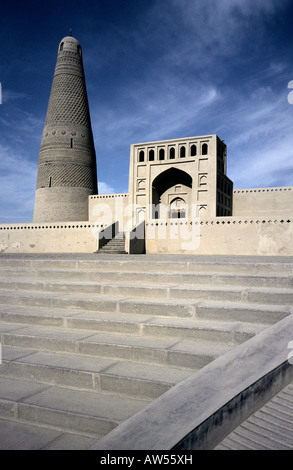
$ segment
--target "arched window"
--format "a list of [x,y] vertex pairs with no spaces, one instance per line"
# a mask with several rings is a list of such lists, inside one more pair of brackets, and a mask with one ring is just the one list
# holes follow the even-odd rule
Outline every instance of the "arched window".
[[154,161],[154,151],[152,148],[149,152],[149,161]]
[[77,52],[81,57],[81,46],[79,45],[77,45]]
[[139,162],[144,162],[144,152],[142,149],[139,153]]
[[207,155],[208,153],[208,146],[205,142],[202,146],[202,155]]
[[63,44],[63,41],[60,45],[60,52],[63,51],[64,42]]
[[197,154],[197,149],[196,145],[192,145],[191,148],[191,156],[196,156]]
[[164,149],[160,149],[159,154],[159,160],[164,160],[165,156],[165,150]]
[[171,201],[169,208],[169,217],[172,218],[185,218],[186,216],[187,209],[185,200],[179,197],[177,197]]
[[175,148],[173,147],[170,148],[169,158],[171,159],[175,159]]
[[180,149],[180,158],[184,158],[186,153],[185,151],[185,147],[183,145]]

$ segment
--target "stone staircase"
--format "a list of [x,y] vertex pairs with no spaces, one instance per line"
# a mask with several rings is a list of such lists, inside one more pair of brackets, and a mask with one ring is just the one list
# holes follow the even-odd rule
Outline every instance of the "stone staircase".
[[293,382],[287,386],[260,409],[246,420],[238,427],[217,446],[216,445],[215,450],[293,450]]
[[125,236],[123,232],[118,232],[117,235],[105,243],[96,253],[101,254],[126,254],[125,247]]
[[108,256],[101,253],[99,257],[95,255],[4,255],[0,256],[0,334],[3,360],[0,366],[0,449],[88,449],[100,438],[180,381],[193,374],[220,355],[240,344],[292,312],[293,288],[293,265],[284,259],[274,260],[247,258],[190,257],[174,256]]

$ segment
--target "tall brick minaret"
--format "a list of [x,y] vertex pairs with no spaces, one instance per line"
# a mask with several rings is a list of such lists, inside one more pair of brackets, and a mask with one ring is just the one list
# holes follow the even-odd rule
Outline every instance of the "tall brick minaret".
[[59,43],[57,60],[45,123],[40,150],[33,222],[74,221],[83,221],[88,220],[88,195],[97,194],[97,183],[96,160],[84,74],[81,47],[78,41],[71,36],[67,36]]

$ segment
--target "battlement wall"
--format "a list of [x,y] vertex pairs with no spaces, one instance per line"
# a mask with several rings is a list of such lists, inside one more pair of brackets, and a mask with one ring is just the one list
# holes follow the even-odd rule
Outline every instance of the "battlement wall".
[[219,217],[211,219],[189,221],[182,219],[177,221],[171,220],[167,221],[149,220],[146,224],[146,252],[151,254],[160,253],[180,253],[204,255],[237,255],[260,256],[293,256],[293,213],[291,218],[281,217]]
[[233,192],[233,216],[271,216],[271,214],[279,214],[283,216],[293,214],[293,186],[290,187],[253,188],[245,189],[235,189]]
[[97,241],[98,233],[105,227],[102,225],[97,225],[86,222],[73,222],[71,223],[58,222],[54,223],[35,224],[33,223],[23,224],[0,224],[0,253],[91,253],[97,250]]
[[[163,253],[170,254],[227,255],[274,256],[293,256],[293,217],[277,217],[221,217],[200,220],[174,219],[161,220],[161,219],[148,220],[145,225],[146,253],[150,254]],[[48,224],[0,224],[0,253],[92,253],[96,251],[98,246],[99,233],[111,224],[102,223],[77,222],[69,223],[56,222]]]

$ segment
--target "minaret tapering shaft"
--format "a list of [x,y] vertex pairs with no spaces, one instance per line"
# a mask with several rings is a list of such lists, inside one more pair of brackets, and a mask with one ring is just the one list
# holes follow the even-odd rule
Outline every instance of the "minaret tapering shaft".
[[97,193],[96,159],[91,126],[89,109],[83,68],[81,47],[78,41],[71,36],[67,36],[59,43],[57,60],[40,149],[36,194],[35,199],[34,222],[61,221],[81,221],[88,220],[88,196]]

